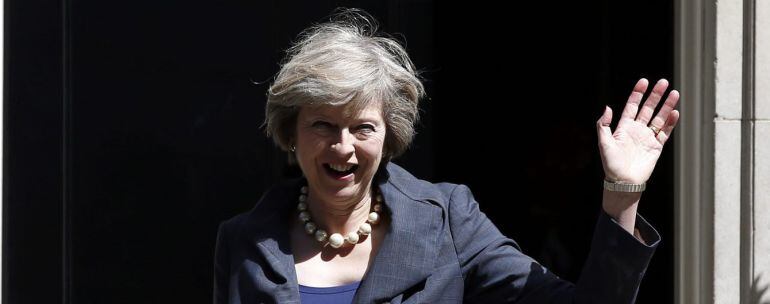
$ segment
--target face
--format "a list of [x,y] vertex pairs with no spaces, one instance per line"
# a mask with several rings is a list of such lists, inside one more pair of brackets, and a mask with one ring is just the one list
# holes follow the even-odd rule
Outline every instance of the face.
[[312,196],[325,201],[351,203],[361,200],[368,193],[373,177],[381,162],[385,137],[385,126],[380,104],[375,102],[358,112],[350,111],[346,106],[305,106],[300,109],[297,120],[295,151],[298,163],[308,181]]

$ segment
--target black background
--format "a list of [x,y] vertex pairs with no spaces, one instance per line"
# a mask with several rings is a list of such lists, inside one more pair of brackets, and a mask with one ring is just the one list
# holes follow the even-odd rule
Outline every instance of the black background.
[[[485,213],[526,252],[566,279],[577,280],[600,208],[602,174],[595,136],[595,122],[606,103],[618,113],[638,77],[673,78],[673,7],[670,1],[623,2],[619,1],[477,3],[440,1],[143,1],[137,2],[6,0],[3,222],[3,303],[208,303],[211,298],[213,249],[218,222],[251,208],[264,190],[279,179],[298,173],[258,128],[264,117],[265,92],[286,49],[302,29],[325,18],[336,6],[359,7],[371,12],[381,23],[381,29],[403,41],[424,78],[428,93],[413,149],[395,161],[423,179],[468,184]],[[673,145],[669,144],[653,175],[639,210],[664,236],[640,289],[639,303],[673,302]]]

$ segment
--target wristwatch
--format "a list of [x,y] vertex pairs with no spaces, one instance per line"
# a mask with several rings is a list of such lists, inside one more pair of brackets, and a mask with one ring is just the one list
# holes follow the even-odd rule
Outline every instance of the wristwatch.
[[619,182],[612,182],[605,180],[603,182],[604,189],[615,192],[643,192],[646,188],[646,183],[636,184],[625,183]]

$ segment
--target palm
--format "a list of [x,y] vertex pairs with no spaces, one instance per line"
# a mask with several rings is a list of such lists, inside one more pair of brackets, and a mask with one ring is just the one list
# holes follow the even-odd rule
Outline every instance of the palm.
[[[643,95],[647,88],[647,79],[641,79],[636,85],[628,101],[618,124],[613,133],[609,125],[612,120],[612,111],[607,107],[604,113],[597,123],[600,145],[600,152],[605,173],[608,180],[632,183],[643,183],[649,178],[661,153],[663,147],[678,121],[679,113],[673,109],[678,101],[679,95],[677,91],[672,91],[655,117],[652,116],[658,103],[664,94],[668,85],[666,81],[662,80],[657,83],[641,109],[639,107]],[[657,135],[651,127],[656,128],[661,131]]]

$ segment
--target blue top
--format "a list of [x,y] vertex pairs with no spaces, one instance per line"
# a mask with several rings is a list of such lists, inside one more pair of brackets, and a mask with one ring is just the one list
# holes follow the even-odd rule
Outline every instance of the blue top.
[[355,293],[359,286],[360,281],[340,286],[328,287],[314,287],[299,285],[300,301],[303,304],[327,304],[348,303],[352,303]]

